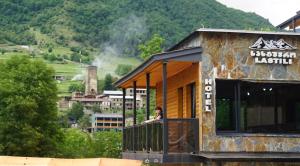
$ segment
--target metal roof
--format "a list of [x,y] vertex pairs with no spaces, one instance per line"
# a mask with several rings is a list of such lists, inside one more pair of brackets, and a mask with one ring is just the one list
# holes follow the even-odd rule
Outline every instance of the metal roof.
[[176,44],[172,46],[168,49],[165,51],[171,51],[176,50],[179,45],[183,43],[187,40],[202,32],[220,33],[233,33],[246,34],[250,34],[267,35],[278,35],[295,36],[300,36],[300,33],[291,32],[277,31],[258,31],[246,30],[228,29],[221,29],[205,28],[201,28],[194,31],[187,36]]
[[122,114],[107,113],[106,113],[94,113],[93,116],[96,117],[118,117],[122,118]]
[[296,36],[300,36],[300,33],[291,32],[275,31],[259,31],[243,30],[226,29],[217,29],[203,28],[199,28],[201,29],[197,29],[196,32],[211,32],[228,33],[237,33],[248,34],[252,34],[269,35],[287,35]]
[[[109,98],[114,99],[121,99],[124,97],[122,96],[109,96]],[[133,96],[125,96],[125,99],[133,99]],[[139,100],[141,99],[137,97],[136,99]]]
[[121,91],[115,91],[105,90],[104,89],[103,94],[108,95],[121,95],[124,93]]

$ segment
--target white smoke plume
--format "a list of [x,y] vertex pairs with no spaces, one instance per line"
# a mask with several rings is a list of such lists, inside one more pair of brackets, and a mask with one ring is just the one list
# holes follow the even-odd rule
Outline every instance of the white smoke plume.
[[133,14],[128,15],[130,16],[123,17],[117,20],[110,25],[109,32],[110,35],[109,40],[100,46],[101,50],[99,54],[92,63],[92,65],[98,66],[98,70],[102,68],[104,63],[110,63],[108,62],[107,61],[107,57],[115,56],[135,56],[138,54],[136,50],[137,50],[138,45],[142,43],[146,38],[148,31],[145,20],[143,17],[139,17]]

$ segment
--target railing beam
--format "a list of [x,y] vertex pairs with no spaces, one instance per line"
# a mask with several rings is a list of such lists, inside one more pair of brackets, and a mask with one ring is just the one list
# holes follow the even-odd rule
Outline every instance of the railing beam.
[[167,112],[167,62],[163,62],[163,71],[162,75],[163,85],[163,109],[162,107],[163,111],[163,153],[166,154],[168,153],[168,129]]

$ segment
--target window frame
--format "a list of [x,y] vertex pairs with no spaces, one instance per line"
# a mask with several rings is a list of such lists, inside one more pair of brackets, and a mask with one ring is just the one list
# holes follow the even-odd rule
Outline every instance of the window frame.
[[[253,132],[255,133],[248,132],[244,132],[240,130],[241,116],[240,118],[241,108],[241,83],[243,82],[253,82],[246,80],[230,79],[215,79],[215,94],[214,98],[215,108],[215,129],[216,135],[227,136],[270,136],[272,137],[277,136],[281,136],[286,137],[284,136],[300,137],[300,130],[299,133],[277,132],[276,133],[272,132]],[[216,89],[217,81],[230,81],[235,82],[234,85],[234,114],[236,122],[235,123],[235,129],[233,130],[221,131],[223,130],[217,130],[217,108],[216,104],[217,98],[217,93]],[[300,82],[281,82],[261,81],[259,82],[254,82],[252,83],[261,83],[280,84],[298,84],[300,87]]]

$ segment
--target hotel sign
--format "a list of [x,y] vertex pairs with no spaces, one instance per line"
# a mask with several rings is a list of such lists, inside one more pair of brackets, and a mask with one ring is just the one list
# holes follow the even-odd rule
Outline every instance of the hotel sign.
[[205,88],[204,86],[205,92],[205,112],[211,112],[212,102],[212,79],[205,79]]
[[293,59],[297,58],[296,57],[296,53],[295,51],[297,48],[289,44],[282,39],[275,41],[277,40],[264,40],[261,36],[253,45],[249,47],[251,49],[250,56],[254,58],[254,62],[260,64],[280,64],[289,65],[293,63]]

